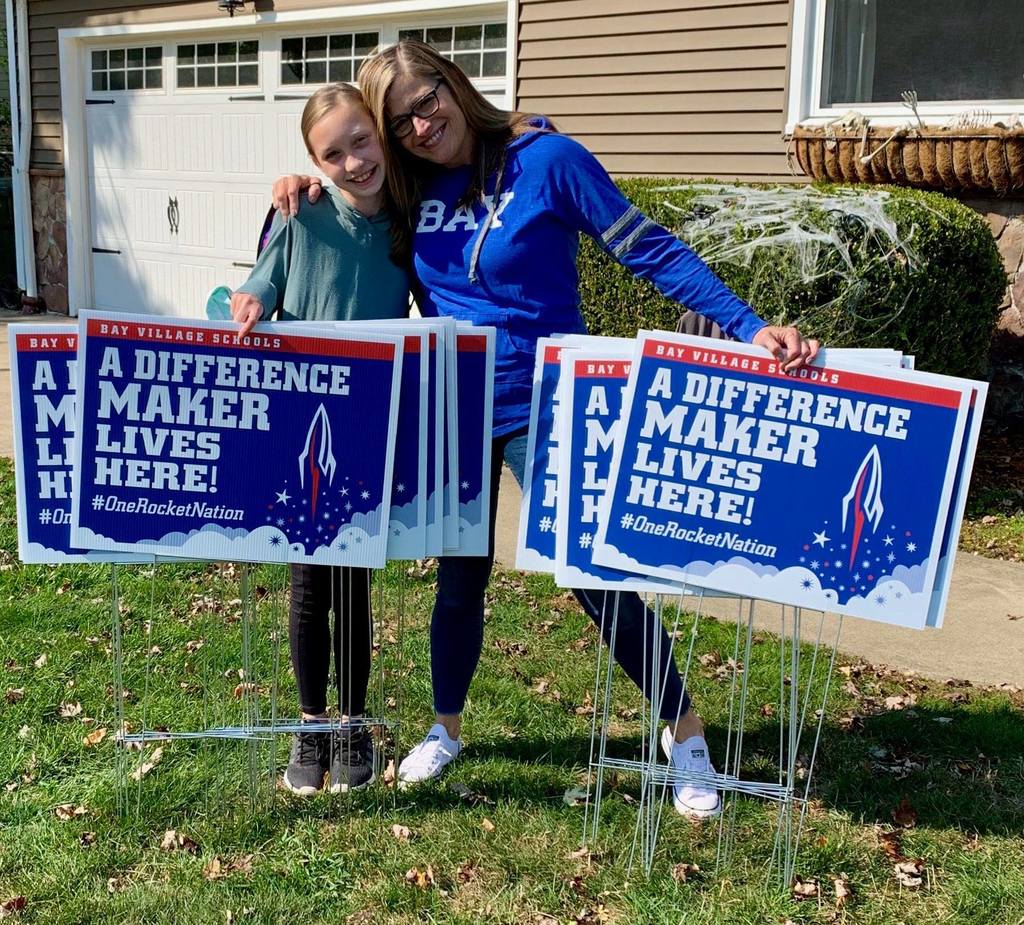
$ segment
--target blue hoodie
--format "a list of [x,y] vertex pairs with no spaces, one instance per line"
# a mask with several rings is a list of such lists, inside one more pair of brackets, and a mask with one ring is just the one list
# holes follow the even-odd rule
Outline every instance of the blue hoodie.
[[415,274],[422,290],[418,301],[423,315],[445,315],[497,328],[493,434],[497,437],[528,425],[536,341],[556,333],[584,333],[576,265],[579,232],[587,233],[612,257],[642,278],[650,280],[663,294],[716,321],[726,333],[748,342],[766,323],[724,285],[690,248],[644,215],[624,197],[595,157],[572,138],[546,130],[521,135],[509,143],[503,172],[487,178],[485,202],[457,208],[471,179],[472,166],[442,170],[426,184],[413,244]]

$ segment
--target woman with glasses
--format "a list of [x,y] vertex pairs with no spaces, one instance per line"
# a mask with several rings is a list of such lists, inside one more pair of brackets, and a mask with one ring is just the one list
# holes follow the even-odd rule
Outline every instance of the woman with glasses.
[[[502,460],[523,482],[535,349],[538,338],[558,333],[583,333],[576,265],[579,232],[589,234],[614,258],[673,298],[714,319],[727,333],[762,346],[795,369],[814,357],[818,343],[802,339],[796,329],[769,326],[733,294],[685,244],[646,217],[624,197],[598,162],[582,145],[559,133],[542,117],[499,110],[481,95],[458,67],[420,41],[403,40],[364,62],[358,82],[389,153],[388,187],[398,212],[392,226],[396,256],[413,268],[418,305],[423,315],[446,315],[497,328],[491,513],[492,534]],[[461,752],[461,714],[482,647],[484,595],[493,565],[493,542],[489,556],[441,558],[431,628],[431,667],[436,723],[399,766],[399,780],[410,783],[435,777]],[[702,724],[682,686],[665,630],[636,594],[620,594],[614,658],[649,699],[662,691],[663,747],[675,767],[704,772],[712,770]],[[721,802],[714,787],[677,785],[673,799],[679,813],[700,817],[718,814]],[[594,590],[574,592],[589,617],[610,636],[611,596]],[[300,189],[312,183],[311,201],[320,194],[314,178],[289,177],[275,184],[275,203],[294,215]],[[644,652],[661,651],[658,670],[644,669]]]

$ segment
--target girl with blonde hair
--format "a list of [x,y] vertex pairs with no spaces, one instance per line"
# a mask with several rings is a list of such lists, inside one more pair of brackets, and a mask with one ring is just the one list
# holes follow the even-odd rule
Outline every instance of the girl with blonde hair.
[[[306,103],[301,120],[301,132],[312,161],[334,184],[320,200],[288,223],[276,216],[266,243],[247,281],[231,296],[231,313],[243,336],[261,319],[324,321],[400,318],[407,316],[409,284],[406,271],[391,260],[391,224],[385,184],[387,157],[359,91],[349,84],[333,83],[318,89]],[[294,564],[290,566],[289,640],[302,720],[312,728],[295,733],[283,783],[296,794],[312,795],[322,788],[327,776],[333,793],[367,785],[374,777],[374,754],[369,729],[360,721],[365,709],[371,654],[370,569]],[[345,721],[339,732],[324,731],[332,647],[334,659],[338,710]]]

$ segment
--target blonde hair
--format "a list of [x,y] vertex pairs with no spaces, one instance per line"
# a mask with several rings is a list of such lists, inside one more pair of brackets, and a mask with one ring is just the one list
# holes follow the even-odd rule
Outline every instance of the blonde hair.
[[403,39],[364,61],[357,79],[366,104],[372,116],[387,157],[387,186],[397,214],[392,224],[395,258],[406,263],[410,259],[415,212],[421,199],[423,183],[439,168],[424,159],[408,153],[390,130],[386,100],[394,82],[400,76],[411,76],[443,81],[463,115],[474,142],[479,169],[474,172],[460,204],[467,204],[481,197],[487,176],[499,168],[504,160],[506,146],[513,137],[538,129],[531,122],[532,114],[505,111],[496,107],[479,92],[464,72],[429,45],[416,39]]
[[309,135],[313,127],[330,112],[339,106],[346,104],[358,106],[369,113],[369,108],[359,89],[348,83],[336,82],[327,84],[314,92],[306,102],[301,116],[300,129],[308,153],[316,162],[316,156],[309,142]]

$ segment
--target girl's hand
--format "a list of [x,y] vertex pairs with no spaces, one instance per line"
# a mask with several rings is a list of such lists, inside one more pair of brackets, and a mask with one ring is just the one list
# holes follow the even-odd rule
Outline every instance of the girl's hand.
[[783,362],[782,371],[789,372],[798,369],[814,360],[820,347],[818,340],[803,338],[795,326],[776,326],[768,325],[760,330],[754,337],[752,343],[765,349],[778,360]]
[[280,214],[282,219],[286,220],[297,213],[299,208],[299,197],[302,190],[308,188],[307,198],[311,204],[316,202],[322,191],[322,181],[317,177],[305,175],[289,175],[278,178],[274,183],[272,193],[272,201],[274,206]]
[[233,320],[239,323],[238,337],[243,337],[248,334],[263,315],[263,305],[258,299],[246,293],[236,292],[231,296],[230,309]]

